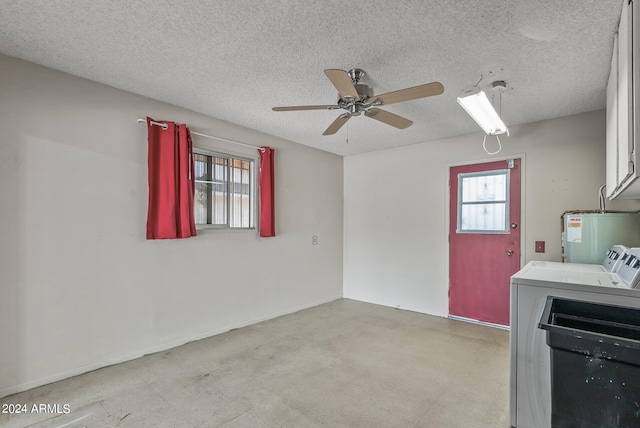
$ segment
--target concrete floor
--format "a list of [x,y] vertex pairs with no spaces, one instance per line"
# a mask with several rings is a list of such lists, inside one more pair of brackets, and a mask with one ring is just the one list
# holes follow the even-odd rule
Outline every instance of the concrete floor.
[[[343,299],[128,362],[98,370],[1,399],[0,404],[27,404],[28,414],[11,415],[0,413],[0,426],[5,427],[396,427],[509,427],[508,408],[509,371],[509,334],[503,330]],[[29,413],[33,404],[68,405],[69,413],[60,415]]]

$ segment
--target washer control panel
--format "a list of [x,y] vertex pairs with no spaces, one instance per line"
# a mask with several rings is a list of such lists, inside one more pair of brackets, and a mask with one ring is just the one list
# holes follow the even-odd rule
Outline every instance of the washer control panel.
[[629,248],[625,246],[621,245],[614,245],[607,251],[603,260],[602,265],[606,271],[613,272],[617,272],[619,268],[622,264],[622,261],[626,259],[629,252]]
[[640,248],[636,247],[630,249],[626,257],[621,258],[620,265],[617,271],[618,276],[622,279],[626,286],[630,288],[638,288],[638,283],[640,280]]

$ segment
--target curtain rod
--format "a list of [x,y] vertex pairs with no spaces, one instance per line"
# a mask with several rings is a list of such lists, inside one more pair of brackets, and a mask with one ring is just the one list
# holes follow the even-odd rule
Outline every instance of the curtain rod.
[[[261,147],[259,147],[236,141],[214,136],[209,135],[193,131],[190,131],[191,134],[207,138],[223,141],[234,144],[241,145],[247,147],[258,149],[259,151],[263,152],[266,150]],[[154,121],[152,121],[149,123],[162,127],[165,131],[168,127],[166,124]],[[146,119],[139,118],[136,122],[142,123],[146,123]]]

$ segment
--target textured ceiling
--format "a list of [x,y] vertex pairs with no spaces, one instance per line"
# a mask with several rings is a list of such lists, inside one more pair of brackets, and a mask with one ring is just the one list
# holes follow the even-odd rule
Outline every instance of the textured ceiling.
[[[456,102],[456,95],[462,88],[479,82],[483,87],[498,79],[508,82],[502,96],[502,115],[508,126],[605,108],[606,85],[614,37],[623,0],[350,0],[323,0],[308,2],[301,0],[141,0],[134,2],[123,0],[0,0],[0,52],[303,144],[342,155],[347,155],[481,131]],[[360,68],[368,74],[364,80],[378,94],[435,81],[443,83],[445,94],[382,107],[415,122],[402,131],[363,116],[352,118],[335,136],[321,134],[342,111],[272,112],[272,106],[336,103],[337,93],[322,71],[327,68]],[[216,130],[198,130],[214,134]]]

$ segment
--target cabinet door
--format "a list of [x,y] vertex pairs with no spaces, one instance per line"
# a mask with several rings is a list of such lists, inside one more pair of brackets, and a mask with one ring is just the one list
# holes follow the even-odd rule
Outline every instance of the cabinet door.
[[617,95],[618,89],[618,35],[616,34],[614,38],[614,42],[610,73],[607,86],[606,103],[606,188],[607,196],[611,197],[618,185],[618,114],[617,110],[618,104],[618,99]]
[[618,167],[617,180],[619,184],[623,184],[628,179],[632,177],[633,169],[630,163],[633,144],[633,113],[632,80],[633,76],[632,69],[632,3],[624,2],[622,12],[618,35],[618,116]]
[[636,138],[640,136],[640,5],[637,0],[630,2],[631,14],[632,51],[632,83],[633,111],[632,120],[633,136],[631,156],[631,165],[634,170],[634,176],[638,177],[637,166],[640,161],[637,146],[637,142]]

